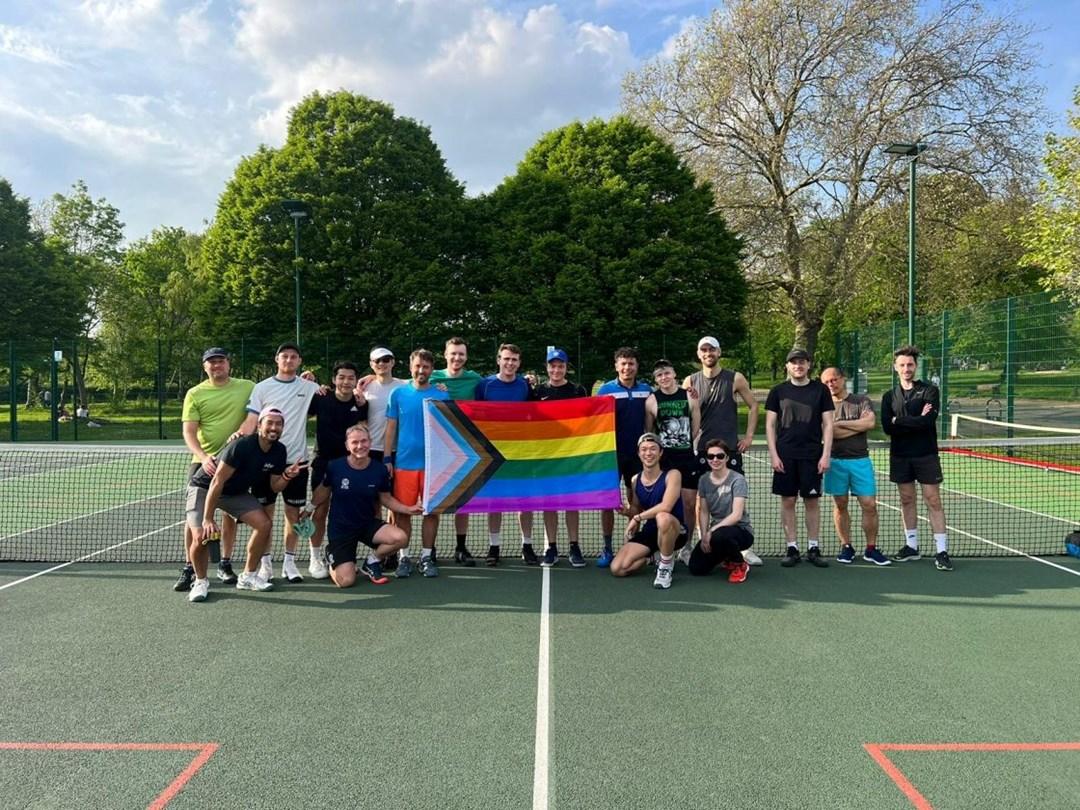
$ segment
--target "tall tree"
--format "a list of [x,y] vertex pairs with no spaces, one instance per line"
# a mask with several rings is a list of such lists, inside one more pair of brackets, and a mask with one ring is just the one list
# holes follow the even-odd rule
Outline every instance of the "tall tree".
[[327,94],[313,93],[291,111],[285,145],[279,149],[263,147],[241,162],[221,198],[216,218],[205,238],[205,282],[210,292],[200,307],[204,330],[225,340],[245,336],[261,337],[269,344],[293,332],[294,270],[293,222],[281,210],[281,201],[296,198],[308,204],[312,217],[301,225],[301,269],[303,333],[355,344],[358,328],[377,336],[426,327],[422,296],[435,293],[416,284],[433,265],[450,259],[464,188],[450,175],[427,127],[396,115],[389,105],[343,91]]
[[[1034,52],[1029,29],[1011,17],[990,15],[974,0],[945,0],[929,9],[912,0],[730,0],[677,41],[672,58],[659,58],[625,79],[623,104],[630,113],[662,134],[702,173],[716,184],[718,203],[747,244],[752,282],[781,290],[788,302],[796,325],[795,342],[813,350],[830,300],[845,283],[843,257],[867,210],[885,196],[907,193],[907,160],[882,153],[883,146],[892,142],[930,144],[919,164],[973,175],[989,187],[1004,188],[1008,182],[1031,175],[1030,135],[1040,113],[1040,92],[1033,79]],[[811,253],[820,259],[808,266]]]
[[1064,289],[1075,301],[1080,302],[1080,88],[1074,91],[1073,106],[1067,115],[1072,134],[1061,136],[1052,133],[1046,136],[1046,152],[1043,159],[1046,177],[1040,184],[1041,200],[1026,223],[1021,238],[1027,250],[1026,259],[1045,268],[1047,272],[1044,283],[1048,289]]

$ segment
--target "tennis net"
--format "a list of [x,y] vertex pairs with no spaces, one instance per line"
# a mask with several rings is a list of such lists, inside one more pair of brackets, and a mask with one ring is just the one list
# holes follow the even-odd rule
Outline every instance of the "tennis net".
[[[0,453],[0,560],[61,562],[73,560],[120,562],[179,562],[182,558],[182,524],[189,454],[184,448],[8,444]],[[949,528],[950,552],[955,556],[994,556],[1021,553],[1047,555],[1064,554],[1063,536],[1075,528],[1080,516],[1080,436],[1051,436],[1027,439],[942,441],[941,461],[946,479],[941,492]],[[755,549],[763,556],[780,556],[785,550],[777,497],[770,494],[771,468],[765,447],[755,446],[743,456],[751,493],[749,509],[755,532]],[[888,481],[888,444],[871,442],[871,457],[876,470],[880,521],[879,545],[888,553],[904,544],[896,487]],[[602,549],[599,513],[589,512],[581,515],[581,540],[584,553],[594,555]],[[470,518],[469,545],[473,554],[483,554],[488,544],[485,516],[475,515]],[[822,543],[827,553],[835,553],[837,546],[828,504],[822,506]],[[446,557],[454,546],[453,520],[443,518],[437,545]],[[504,521],[507,553],[516,549],[516,521]],[[273,558],[281,559],[282,509],[278,509]],[[852,498],[853,543],[860,545],[858,507]],[[536,514],[533,533],[537,548],[544,546],[542,520]],[[930,540],[925,509],[920,501],[920,536]],[[565,528],[560,525],[559,546],[565,551]],[[616,518],[616,545],[625,522]],[[413,533],[414,552],[419,546],[418,530]],[[241,527],[239,541],[246,542],[247,530]],[[298,557],[307,555],[303,542]]]

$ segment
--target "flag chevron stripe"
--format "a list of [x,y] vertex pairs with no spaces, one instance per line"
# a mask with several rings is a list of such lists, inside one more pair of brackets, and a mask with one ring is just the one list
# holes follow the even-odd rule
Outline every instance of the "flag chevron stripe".
[[[425,420],[426,462],[428,469],[432,467],[431,458],[437,447],[443,451],[445,458],[461,464],[461,469],[442,487],[435,491],[425,486],[424,503],[435,502],[444,504],[440,511],[456,508],[474,496],[503,463],[503,457],[461,411],[454,401],[425,400]],[[440,476],[434,475],[431,482],[438,480]]]

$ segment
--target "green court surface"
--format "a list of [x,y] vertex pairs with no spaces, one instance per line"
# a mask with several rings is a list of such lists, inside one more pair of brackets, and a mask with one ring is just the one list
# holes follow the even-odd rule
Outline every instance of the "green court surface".
[[937,572],[930,560],[879,568],[865,563],[784,569],[772,558],[739,586],[720,575],[692,579],[679,564],[671,590],[654,590],[651,570],[621,581],[594,567],[545,571],[510,560],[497,569],[442,566],[438,579],[413,578],[340,591],[326,582],[280,583],[273,593],[243,593],[216,583],[206,604],[191,604],[170,589],[177,570],[161,565],[79,563],[27,580],[47,564],[0,564],[0,679],[0,806],[35,808],[484,808],[883,808],[1045,810],[1080,807],[1080,706],[1075,699],[1080,560],[1058,557],[957,559],[954,572]]

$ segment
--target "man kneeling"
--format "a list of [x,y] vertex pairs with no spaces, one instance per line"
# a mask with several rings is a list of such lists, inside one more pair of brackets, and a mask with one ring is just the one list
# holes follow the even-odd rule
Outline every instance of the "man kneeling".
[[677,469],[661,470],[660,461],[663,451],[658,437],[652,433],[645,433],[638,438],[637,448],[643,471],[633,477],[631,483],[631,502],[620,512],[630,518],[624,537],[624,543],[611,562],[610,569],[613,575],[622,577],[641,569],[653,553],[659,552],[660,559],[653,587],[666,589],[670,587],[674,562],[674,552],[686,545],[688,538],[681,497],[682,477]]
[[330,508],[327,527],[328,546],[327,555],[332,581],[341,588],[354,586],[357,576],[357,552],[361,542],[372,549],[359,570],[376,585],[388,582],[382,571],[380,562],[408,545],[408,536],[403,530],[376,517],[376,500],[387,509],[401,514],[420,515],[423,507],[417,505],[407,506],[392,496],[388,469],[381,462],[370,458],[371,438],[365,425],[354,425],[347,430],[345,440],[348,456],[329,461],[325,480],[316,490],[304,511],[309,514],[330,498]]

